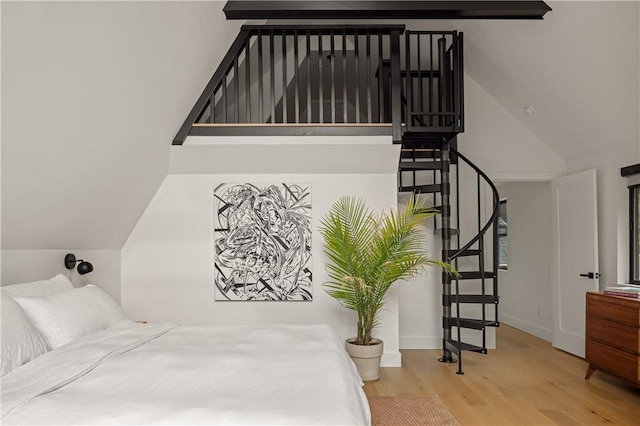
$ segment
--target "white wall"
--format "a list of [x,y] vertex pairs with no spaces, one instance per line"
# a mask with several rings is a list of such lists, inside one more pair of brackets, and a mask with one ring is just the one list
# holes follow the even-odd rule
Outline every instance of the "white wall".
[[521,182],[504,184],[499,187],[501,198],[507,198],[508,232],[508,270],[499,270],[500,306],[500,317],[502,322],[549,341],[551,340],[551,277],[551,250],[552,246],[551,219],[551,199],[549,182]]
[[[640,66],[640,35],[639,2],[607,0],[595,1],[562,1],[549,1],[552,10],[541,20],[427,20],[410,22],[408,28],[417,29],[456,29],[464,32],[465,71],[485,90],[550,148],[567,161],[601,152],[605,143],[609,147],[637,141],[640,123],[637,119],[640,112],[639,82]],[[533,106],[537,113],[533,116],[526,116],[522,107],[527,105]],[[468,110],[467,119],[478,110]]]
[[547,180],[561,175],[566,167],[562,158],[544,143],[528,128],[476,82],[467,75],[465,79],[465,132],[458,137],[458,150],[475,163],[494,180],[503,181]]
[[226,21],[222,11],[225,1],[2,2],[2,208],[2,248],[19,249],[58,249],[68,247],[84,249],[120,249],[141,214],[166,175],[172,139],[229,47],[243,21]]
[[628,228],[628,198],[627,179],[621,177],[620,172],[621,168],[638,162],[639,154],[638,144],[634,141],[627,145],[608,149],[596,155],[591,155],[568,163],[568,173],[572,173],[593,168],[597,170],[597,183],[598,227],[600,282],[601,289],[607,286],[629,282],[629,255],[628,247],[629,243]]
[[[500,272],[501,314],[502,321],[549,341],[552,327],[550,258],[552,239],[550,223],[551,208],[550,203],[549,184],[545,182],[531,183],[504,183],[499,187],[500,195],[508,199],[509,231],[509,270]],[[628,282],[628,181],[620,176],[620,168],[638,162],[639,146],[634,143],[623,146],[611,147],[596,155],[590,155],[567,163],[567,174],[595,168],[597,173],[598,249],[599,253],[600,287]]]
[[[61,273],[70,276],[72,283],[77,287],[90,283],[98,286],[120,303],[120,250],[76,250],[72,249],[50,250],[11,250],[3,249],[1,253],[1,286],[46,279]],[[83,259],[91,263],[94,267],[94,271],[84,275],[79,275],[75,269],[70,275],[64,264],[64,256],[68,253],[74,253],[77,259]]]
[[[396,173],[399,149],[389,143],[384,154],[372,155],[370,147],[359,147],[359,153],[350,156],[351,167],[346,167],[339,173],[287,173],[290,169],[300,167],[287,156],[271,155],[255,146],[244,146],[245,162],[235,162],[235,173],[213,173],[219,165],[229,163],[224,146],[185,146],[175,148],[176,156],[191,152],[200,157],[204,156],[203,150],[218,154],[210,156],[209,173],[189,174],[182,167],[181,174],[170,174],[165,180],[123,247],[122,254],[122,305],[129,317],[137,320],[166,321],[189,324],[248,323],[324,323],[333,327],[343,339],[355,335],[355,314],[345,309],[323,291],[321,284],[328,279],[325,269],[326,260],[322,248],[322,239],[317,230],[320,218],[341,195],[355,195],[365,198],[369,207],[378,210],[395,208],[397,202]],[[214,249],[213,242],[213,188],[223,182],[252,182],[257,183],[286,182],[311,184],[312,204],[313,302],[230,302],[214,301],[213,270]],[[383,323],[376,334],[386,342],[382,365],[397,367],[400,363],[397,297],[392,293],[388,299]],[[377,173],[349,173],[363,164],[380,164],[376,156],[386,159],[384,167],[378,167]],[[280,173],[255,173],[252,165],[258,159],[279,169]],[[336,146],[335,155],[344,155],[342,146]],[[201,167],[204,162],[196,162],[196,168]],[[315,157],[309,157],[309,163],[313,163]]]

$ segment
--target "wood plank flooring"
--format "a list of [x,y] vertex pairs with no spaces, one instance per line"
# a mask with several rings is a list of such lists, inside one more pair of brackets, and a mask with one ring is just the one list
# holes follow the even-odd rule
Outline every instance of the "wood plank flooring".
[[402,350],[403,368],[383,368],[379,381],[366,383],[365,391],[368,396],[437,395],[454,416],[464,425],[582,425],[611,424],[640,426],[640,390],[597,370],[589,380],[584,380],[587,364],[584,360],[553,348],[548,342],[505,325],[497,329],[498,349],[489,351],[488,355],[467,352],[463,353],[463,375],[456,375],[457,365],[440,363],[436,360],[442,353],[438,350]]

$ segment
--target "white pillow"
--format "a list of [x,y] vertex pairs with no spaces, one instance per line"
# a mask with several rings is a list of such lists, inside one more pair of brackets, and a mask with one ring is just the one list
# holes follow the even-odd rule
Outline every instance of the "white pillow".
[[65,275],[59,274],[48,280],[44,280],[18,284],[1,287],[2,294],[12,297],[19,297],[23,296],[32,297],[41,297],[50,295],[73,288],[73,285]]
[[15,301],[21,306],[31,321],[45,338],[50,348],[55,349],[77,338],[89,333],[107,328],[116,323],[126,318],[125,314],[117,303],[103,291],[94,285],[89,284],[84,287],[65,291],[44,297],[15,297]]
[[15,368],[27,362],[48,351],[48,348],[43,337],[33,326],[20,306],[10,297],[3,295],[1,297],[1,363],[0,368],[2,376],[11,371]]

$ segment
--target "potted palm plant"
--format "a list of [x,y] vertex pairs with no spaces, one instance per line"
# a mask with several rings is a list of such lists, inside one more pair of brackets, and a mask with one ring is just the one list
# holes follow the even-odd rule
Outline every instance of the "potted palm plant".
[[347,195],[338,200],[321,220],[320,232],[325,242],[325,253],[328,258],[327,270],[330,280],[324,284],[325,291],[348,309],[356,311],[358,318],[356,337],[347,340],[346,349],[354,361],[363,380],[378,380],[380,360],[383,350],[383,342],[373,337],[373,332],[380,318],[386,293],[393,283],[415,277],[426,265],[435,265],[450,273],[458,274],[451,265],[428,256],[423,249],[424,233],[419,227],[421,223],[437,214],[436,210],[425,207],[423,202],[417,201],[412,195],[403,210],[380,214],[366,207],[363,200]]

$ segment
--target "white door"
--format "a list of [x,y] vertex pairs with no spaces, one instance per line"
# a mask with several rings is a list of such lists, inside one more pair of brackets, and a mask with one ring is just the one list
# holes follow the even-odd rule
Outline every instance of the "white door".
[[589,291],[599,291],[598,247],[597,228],[597,205],[596,170],[592,169],[552,180],[553,263],[552,300],[553,322],[552,345],[557,348],[584,358],[585,352],[585,293]]

